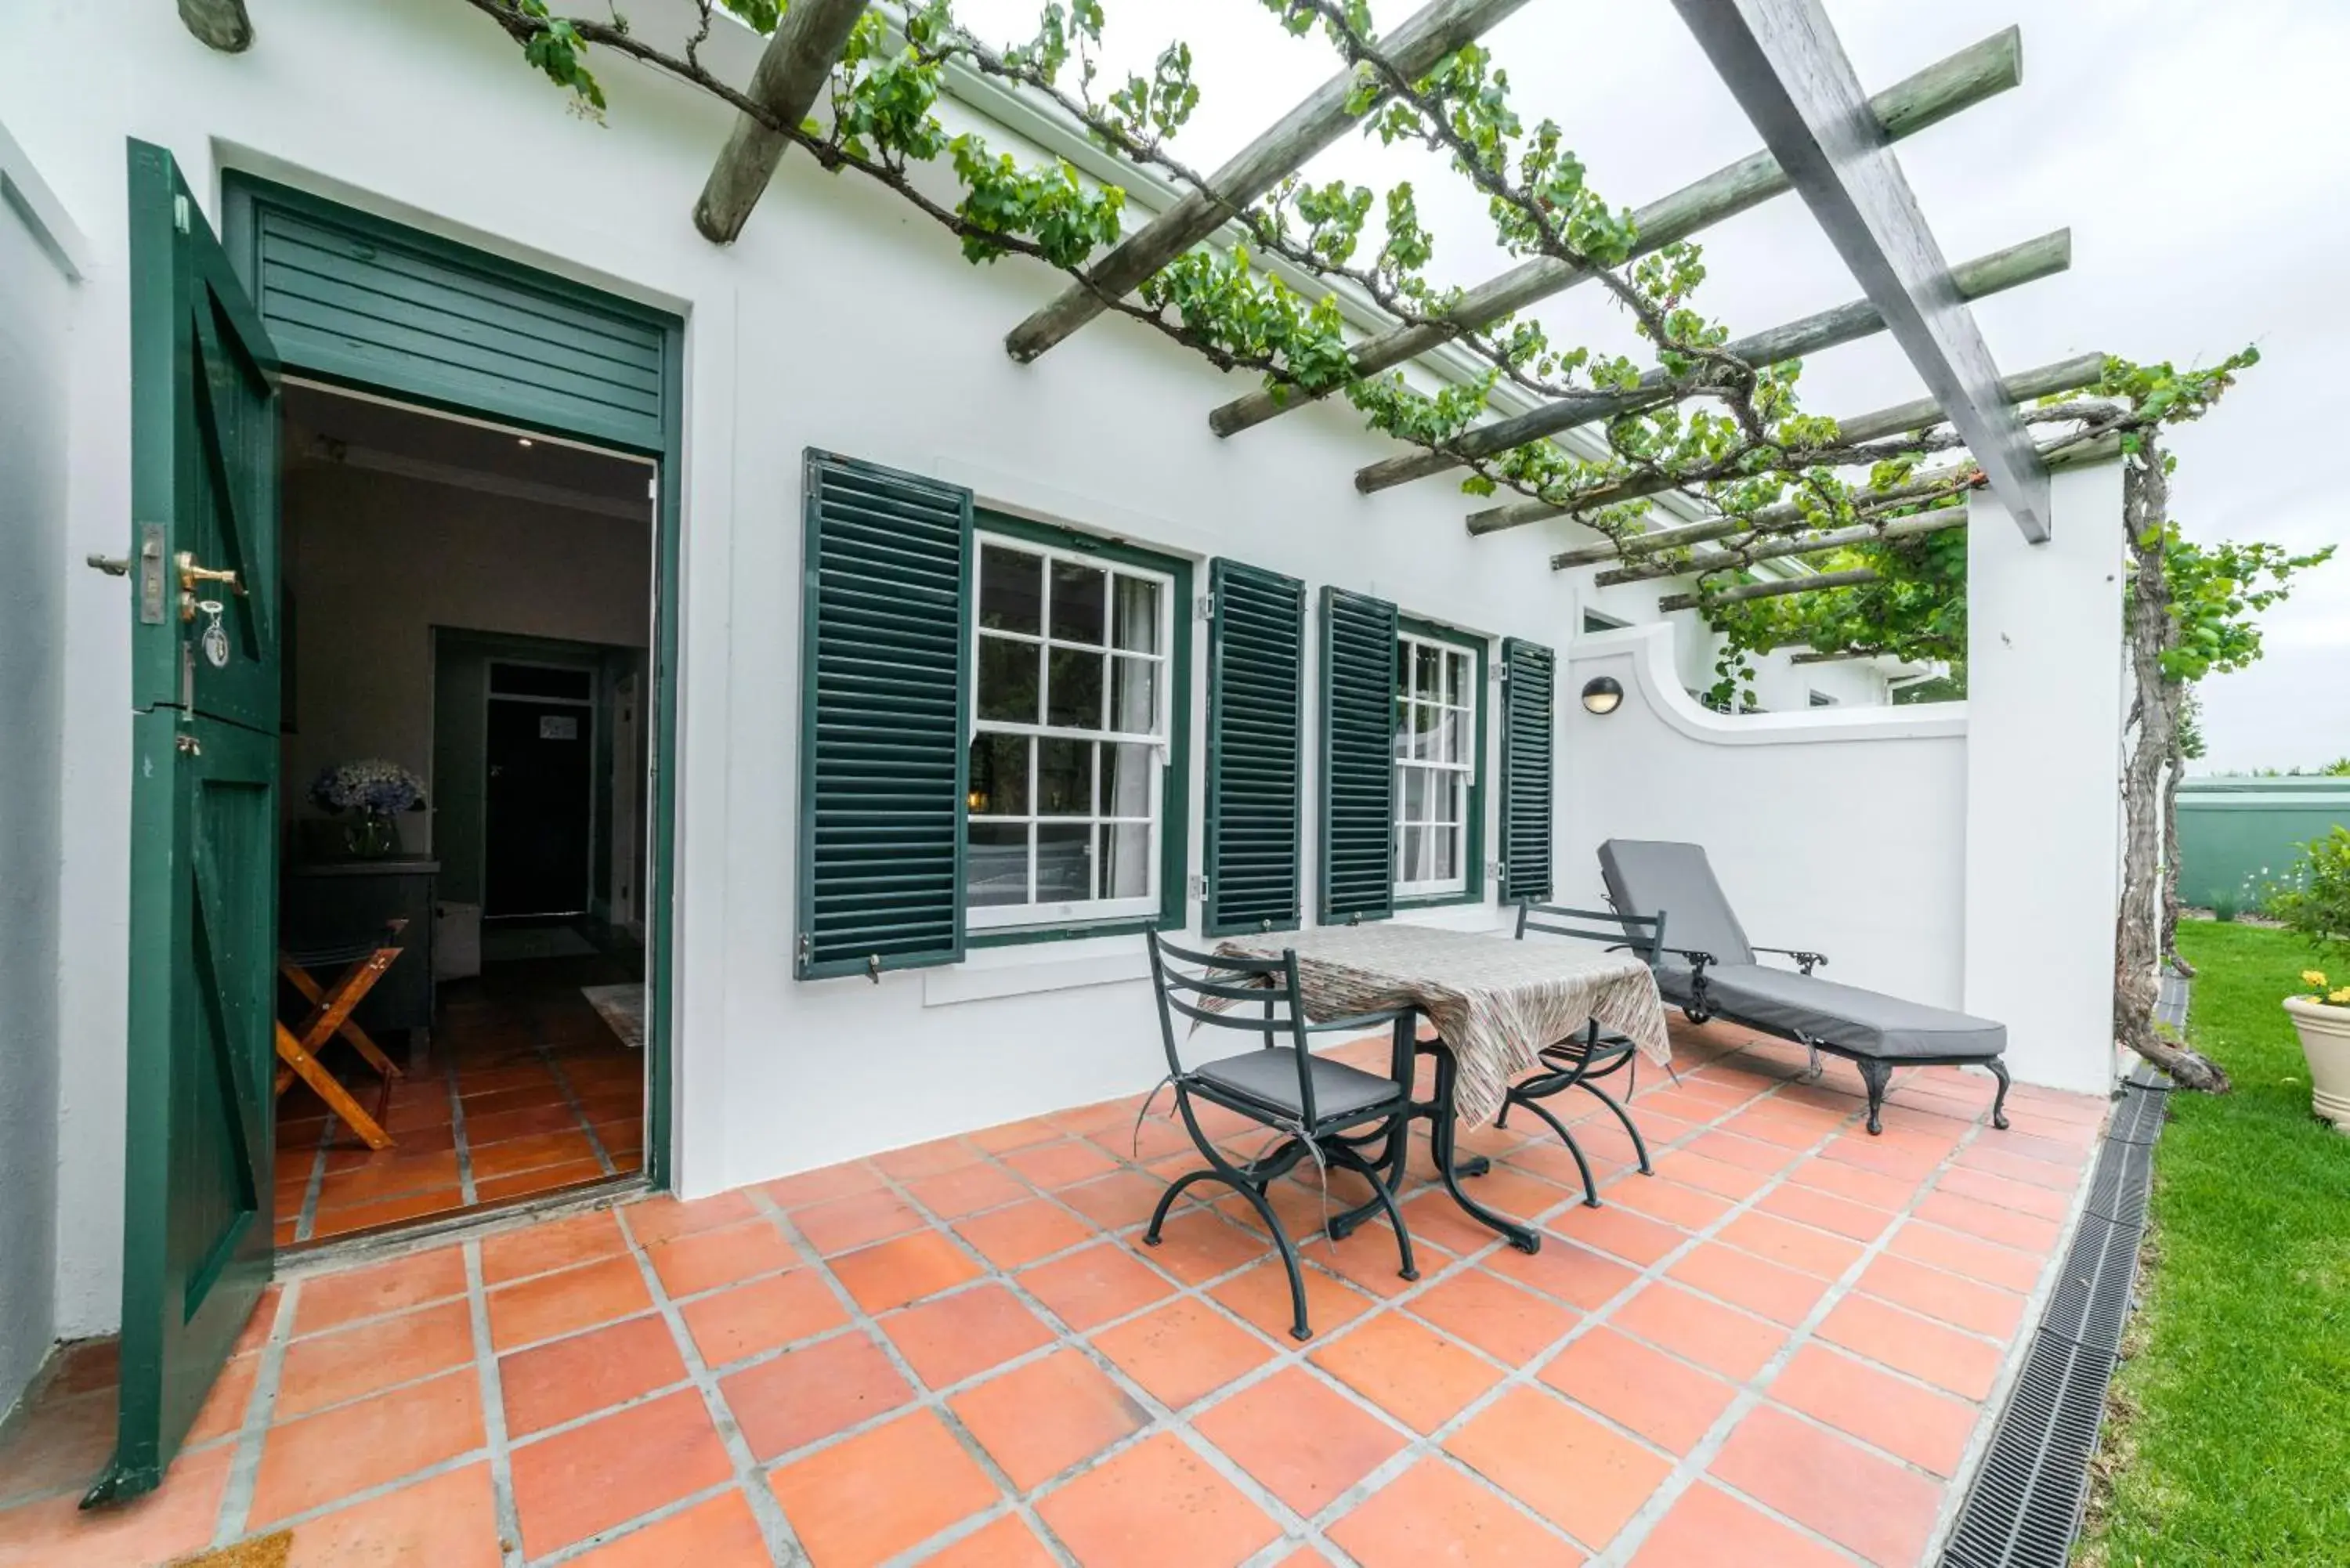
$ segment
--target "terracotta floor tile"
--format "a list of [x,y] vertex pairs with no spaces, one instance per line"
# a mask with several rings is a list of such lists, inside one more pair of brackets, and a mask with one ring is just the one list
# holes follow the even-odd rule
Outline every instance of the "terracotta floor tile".
[[1121,1168],[1118,1162],[1095,1146],[1081,1139],[1066,1139],[1060,1142],[1014,1150],[1000,1156],[1003,1162],[1038,1187],[1054,1189],[1107,1175]]
[[1278,1538],[1280,1531],[1272,1519],[1220,1476],[1174,1435],[1162,1433],[1135,1445],[1045,1497],[1036,1507],[1045,1524],[1087,1568],[1233,1568]]
[[1052,1342],[1056,1333],[1005,1288],[991,1282],[886,1315],[878,1324],[925,1384],[934,1390],[950,1386]]
[[503,1562],[494,1494],[487,1464],[471,1465],[319,1516],[296,1529],[285,1568],[342,1568],[349,1563],[428,1563],[433,1568],[496,1568]]
[[2069,1194],[2078,1184],[2077,1171],[2066,1166],[2055,1165],[1980,1141],[1960,1151],[1955,1161],[1958,1168],[1983,1172]]
[[[109,1336],[63,1344],[57,1348],[47,1392],[64,1396],[116,1388],[120,1381],[120,1346],[119,1338]],[[273,1328],[279,1295],[277,1286],[264,1290],[233,1354],[241,1354],[258,1347]]]
[[2012,1179],[1986,1171],[1955,1168],[1944,1173],[1938,1180],[1936,1189],[2060,1222],[2070,1213],[2071,1188],[2054,1189],[2043,1185]]
[[1772,1262],[1830,1281],[1841,1275],[1860,1255],[1863,1249],[1858,1243],[1768,1214],[1751,1211],[1731,1220],[1716,1233],[1715,1239]]
[[1482,1350],[1511,1367],[1526,1364],[1563,1338],[1578,1320],[1578,1314],[1539,1294],[1506,1282],[1479,1268],[1462,1270],[1424,1291],[1411,1301],[1408,1311],[1454,1337]]
[[895,1556],[999,1501],[997,1488],[935,1413],[920,1409],[778,1469],[767,1479],[791,1525],[816,1568],[868,1568]]
[[1734,1378],[1748,1378],[1759,1371],[1786,1339],[1785,1328],[1712,1303],[1670,1284],[1651,1282],[1616,1313],[1609,1322],[1621,1329]]
[[647,1245],[704,1231],[713,1230],[755,1217],[761,1212],[745,1193],[736,1189],[690,1201],[658,1195],[625,1206],[619,1211],[639,1242]]
[[1907,1179],[1883,1175],[1845,1163],[1819,1158],[1806,1158],[1789,1169],[1790,1183],[1825,1192],[1882,1210],[1897,1211],[1907,1207],[1917,1194],[1917,1183]]
[[1578,1338],[1544,1366],[1540,1376],[1544,1382],[1674,1453],[1690,1452],[1725,1410],[1737,1392],[1731,1386],[1602,1324]]
[[313,1416],[273,1427],[265,1438],[248,1519],[253,1529],[391,1480],[482,1447],[485,1441],[478,1374],[470,1366],[420,1384],[380,1394]]
[[1860,1133],[1848,1133],[1836,1137],[1822,1149],[1818,1158],[1854,1166],[1877,1174],[1919,1183],[1940,1163],[1939,1157],[1931,1151],[1887,1141]]
[[515,1501],[525,1555],[538,1557],[731,1477],[733,1469],[699,1392],[687,1389],[609,1414],[578,1427],[515,1448],[511,1463]]
[[1003,1124],[970,1135],[969,1143],[985,1152],[997,1154],[1058,1141],[1066,1136],[1065,1131],[1051,1118],[1040,1117]]
[[1422,1459],[1337,1521],[1328,1532],[1329,1538],[1366,1568],[1422,1568],[1441,1563],[1451,1568],[1575,1568],[1584,1558],[1564,1541],[1440,1458]]
[[296,1336],[316,1333],[355,1321],[463,1294],[467,1285],[462,1248],[443,1248],[305,1280],[296,1307],[293,1332]]
[[827,1266],[866,1313],[876,1314],[927,1297],[978,1276],[983,1271],[947,1235],[933,1230],[925,1231],[830,1259]]
[[212,1540],[235,1445],[221,1444],[177,1460],[157,1491],[126,1504],[98,1511],[81,1511],[79,1489],[8,1511],[0,1532],[0,1568],[120,1568],[123,1563],[162,1563],[204,1547]]
[[1148,1117],[1139,1125],[1129,1121],[1124,1125],[1103,1129],[1089,1136],[1087,1140],[1118,1161],[1146,1162],[1193,1150],[1196,1147],[1180,1120],[1163,1116]]
[[1761,1210],[1866,1243],[1875,1241],[1894,1220],[1894,1216],[1880,1209],[1791,1182],[1764,1196],[1756,1205]]
[[1731,1200],[1671,1180],[1645,1179],[1620,1180],[1607,1189],[1606,1202],[1693,1232],[1711,1225],[1730,1210]]
[[1703,1243],[1671,1266],[1668,1272],[1669,1278],[1790,1327],[1802,1323],[1826,1293],[1830,1282],[1777,1265],[1721,1244]]
[[476,1180],[506,1177],[542,1168],[592,1159],[595,1152],[584,1129],[541,1133],[473,1147],[468,1158]]
[[993,1164],[978,1163],[906,1183],[908,1192],[915,1200],[936,1215],[950,1220],[1013,1202],[1030,1196],[1027,1187]]
[[1189,1284],[1200,1284],[1263,1261],[1271,1251],[1268,1239],[1260,1231],[1231,1223],[1218,1210],[1197,1209],[1178,1212],[1168,1220],[1156,1245],[1139,1233],[1127,1239],[1148,1261]]
[[949,1407],[1019,1490],[1028,1491],[1147,1426],[1150,1416],[1079,1351],[1070,1347],[993,1377],[951,1397]]
[[1055,1568],[1056,1561],[1025,1521],[1015,1515],[1005,1515],[925,1559],[925,1568]]
[[518,1438],[684,1380],[688,1373],[665,1320],[648,1314],[619,1324],[506,1355],[498,1362],[508,1432]]
[[2017,1250],[1912,1220],[1897,1230],[1887,1246],[1887,1252],[2013,1291],[2030,1293],[2049,1262],[2045,1254]]
[[274,1406],[273,1420],[283,1421],[397,1384],[413,1381],[473,1363],[474,1355],[469,1303],[458,1299],[296,1340],[287,1346]]
[[2013,1337],[2022,1324],[2027,1298],[2015,1293],[1960,1277],[1897,1255],[1882,1254],[1868,1264],[1856,1285],[1859,1291],[1956,1326],[2004,1340]]
[[627,1243],[611,1210],[598,1210],[591,1212],[487,1235],[481,1241],[482,1266],[485,1284],[492,1286],[626,1251]]
[[319,1188],[319,1208],[336,1208],[412,1192],[441,1189],[456,1185],[459,1179],[458,1158],[454,1150],[402,1153],[397,1149],[383,1152],[400,1156],[328,1174]]
[[1118,1243],[1106,1242],[1019,1272],[1018,1282],[1072,1329],[1081,1333],[1126,1315],[1173,1293],[1174,1287]]
[[357,1204],[319,1213],[312,1227],[312,1240],[347,1235],[456,1210],[463,1206],[462,1191],[453,1186],[442,1190],[421,1193]]
[[680,1311],[705,1363],[713,1368],[833,1329],[848,1321],[847,1314],[819,1270],[805,1268],[710,1294],[681,1305]]
[[1802,1347],[1767,1389],[1770,1397],[1946,1478],[1956,1474],[1981,1409],[1976,1406],[1928,1389],[1815,1344]]
[[1865,1296],[1852,1295],[1838,1303],[1819,1325],[1819,1337],[1972,1400],[1985,1399],[1995,1382],[2002,1359],[2001,1347],[1918,1315]]
[[969,1140],[959,1137],[947,1137],[890,1150],[873,1156],[868,1162],[879,1170],[898,1180],[909,1181],[936,1175],[980,1162],[983,1153]]
[[756,1518],[740,1490],[731,1490],[567,1561],[576,1568],[768,1568],[773,1561]]
[[650,1309],[652,1300],[633,1257],[623,1256],[590,1262],[556,1273],[538,1275],[487,1292],[487,1306],[493,1345],[501,1351],[608,1323]]
[[882,1178],[866,1162],[858,1160],[820,1168],[764,1184],[761,1190],[786,1210],[876,1190],[882,1186]]
[[1551,1220],[1549,1231],[1645,1268],[1656,1262],[1689,1240],[1685,1232],[1611,1204],[1597,1210],[1576,1207]]
[[1318,1347],[1309,1359],[1419,1433],[1431,1432],[1502,1379],[1503,1372],[1436,1332],[1393,1311],[1384,1311]]
[[[22,1417],[12,1419],[0,1449],[0,1506],[64,1490],[79,1493],[99,1473],[113,1450],[117,1422],[118,1397],[113,1388],[102,1386],[77,1395],[66,1396],[52,1386]],[[257,1365],[257,1358],[249,1355],[242,1360],[248,1366]]]
[[[608,1174],[601,1163],[592,1158],[546,1166],[511,1175],[476,1179],[475,1188],[477,1202],[488,1203],[606,1180]],[[614,1159],[614,1172],[624,1173],[636,1168],[633,1157],[618,1155]]]
[[1612,1431],[1550,1393],[1520,1386],[1508,1391],[1445,1441],[1447,1450],[1588,1546],[1602,1548],[1645,1503],[1672,1469],[1670,1462]]
[[1082,1213],[1103,1229],[1114,1231],[1146,1223],[1167,1184],[1139,1172],[1123,1170],[1096,1179],[1060,1189],[1056,1194],[1060,1200]]
[[[1392,1231],[1383,1220],[1367,1223],[1342,1242],[1332,1243],[1325,1236],[1300,1245],[1302,1253],[1337,1276],[1379,1297],[1392,1297],[1413,1288],[1416,1282],[1400,1277],[1400,1259]],[[1453,1260],[1451,1254],[1430,1241],[1414,1235],[1415,1266],[1423,1278],[1432,1277]]]
[[1942,1490],[1929,1480],[1794,1417],[1764,1405],[1742,1418],[1711,1467],[1711,1474],[1762,1503],[1881,1564],[1918,1563],[1932,1533]]
[[1507,1247],[1488,1254],[1480,1264],[1496,1273],[1586,1310],[1596,1310],[1640,1278],[1640,1274],[1618,1262],[1551,1235],[1535,1254],[1524,1254]]
[[1098,1233],[1094,1227],[1048,1200],[1032,1197],[1021,1202],[956,1220],[952,1228],[999,1269],[1012,1270],[1093,1239]]
[[698,1232],[651,1244],[645,1250],[666,1292],[673,1298],[691,1295],[762,1274],[778,1272],[798,1262],[798,1255],[773,1224],[763,1218]]
[[1192,1421],[1193,1428],[1292,1509],[1310,1519],[1405,1447],[1408,1438],[1303,1368],[1292,1366],[1207,1408]]
[[[1482,1251],[1502,1240],[1496,1232],[1468,1217],[1442,1189],[1428,1189],[1409,1198],[1400,1205],[1406,1225],[1416,1243],[1426,1239],[1455,1255],[1468,1255]],[[1463,1182],[1472,1198],[1477,1197],[1477,1182]]]
[[[182,1441],[182,1448],[191,1449],[241,1430],[247,1416],[261,1359],[258,1354],[249,1353],[230,1359],[221,1369]],[[8,1470],[6,1456],[0,1453],[0,1473]],[[5,1495],[11,1488],[0,1482],[0,1495]]]
[[914,1390],[875,1341],[859,1329],[788,1352],[723,1379],[719,1387],[754,1456],[764,1462],[912,1402]]
[[[1286,1272],[1276,1258],[1215,1284],[1209,1292],[1215,1299],[1283,1345],[1293,1345],[1294,1305]],[[1305,1287],[1309,1325],[1315,1335],[1325,1337],[1374,1307],[1375,1300],[1309,1262],[1301,1267]]]
[[552,1104],[494,1111],[465,1117],[464,1132],[477,1171],[484,1154],[501,1146],[531,1145],[502,1158],[511,1160],[548,1161],[545,1149],[549,1142],[582,1137],[577,1115],[567,1105]]
[[827,1256],[850,1251],[926,1228],[927,1222],[913,1207],[885,1189],[806,1206],[791,1211],[792,1223],[819,1252]]
[[1274,1353],[1263,1339],[1199,1301],[1186,1296],[1093,1336],[1093,1345],[1152,1397],[1179,1410],[1271,1359]]
[[1724,1542],[1736,1542],[1738,1568],[1848,1568],[1848,1558],[1712,1486],[1700,1483],[1690,1488],[1656,1525],[1631,1561],[1631,1568],[1719,1568]]
[[1767,1172],[1712,1158],[1683,1148],[1668,1151],[1655,1158],[1655,1168],[1659,1177],[1732,1199],[1744,1199],[1762,1189],[1771,1179]]

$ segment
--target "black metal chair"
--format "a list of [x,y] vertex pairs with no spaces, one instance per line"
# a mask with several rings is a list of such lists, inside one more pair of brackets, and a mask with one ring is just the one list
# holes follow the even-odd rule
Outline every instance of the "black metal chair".
[[[1267,1197],[1269,1187],[1308,1158],[1353,1171],[1368,1181],[1396,1233],[1403,1280],[1417,1280],[1411,1244],[1393,1192],[1378,1170],[1407,1134],[1415,1012],[1409,1008],[1310,1023],[1305,1016],[1295,951],[1266,961],[1200,953],[1178,947],[1147,932],[1164,1044],[1178,1113],[1209,1167],[1179,1178],[1160,1198],[1143,1240],[1155,1247],[1172,1203],[1191,1186],[1204,1179],[1221,1182],[1245,1197],[1268,1229],[1288,1274],[1295,1315],[1292,1335],[1302,1341],[1312,1336],[1298,1253]],[[1229,1159],[1200,1125],[1191,1103],[1195,1096],[1288,1137],[1276,1147],[1243,1163]],[[1359,1033],[1382,1023],[1394,1031],[1396,1076],[1384,1076],[1312,1054],[1312,1037],[1345,1031]],[[1178,1014],[1196,1027],[1240,1031],[1262,1036],[1260,1048],[1186,1068],[1178,1050]],[[1170,968],[1170,961],[1200,967],[1204,972],[1194,976]],[[1375,1140],[1384,1145],[1374,1158],[1363,1152]]]
[[[1586,1206],[1600,1206],[1588,1161],[1565,1124],[1540,1102],[1573,1089],[1584,1088],[1612,1111],[1631,1138],[1642,1174],[1654,1175],[1644,1140],[1625,1106],[1596,1082],[1629,1069],[1637,1086],[1637,1050],[1631,1039],[1619,1033],[1604,1033],[1595,1018],[1582,1031],[1540,1052],[1546,1070],[1511,1085],[1496,1126],[1504,1127],[1510,1108],[1523,1106],[1556,1131],[1576,1163],[1586,1190]],[[1606,942],[1613,948],[1629,949],[1653,967],[1662,955],[1666,917],[1662,910],[1648,916],[1575,909],[1520,900],[1514,937],[1522,940],[1531,932]],[[1572,926],[1574,919],[1604,922],[1605,929]]]

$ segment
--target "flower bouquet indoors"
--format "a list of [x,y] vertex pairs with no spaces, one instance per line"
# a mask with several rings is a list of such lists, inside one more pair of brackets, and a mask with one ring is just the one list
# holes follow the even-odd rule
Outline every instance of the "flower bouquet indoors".
[[309,800],[331,815],[355,814],[357,819],[345,828],[345,848],[356,858],[379,858],[396,853],[400,846],[393,817],[398,814],[423,809],[423,783],[414,773],[398,763],[381,759],[367,759],[340,763],[322,770],[308,788]]

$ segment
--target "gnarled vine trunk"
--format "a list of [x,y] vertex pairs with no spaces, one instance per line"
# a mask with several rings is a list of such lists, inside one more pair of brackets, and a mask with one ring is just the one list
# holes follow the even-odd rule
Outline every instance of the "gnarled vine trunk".
[[2163,788],[2160,836],[2162,864],[2159,953],[2181,976],[2193,977],[2195,969],[2177,950],[2177,931],[2181,908],[2178,886],[2180,851],[2178,824],[2178,795],[2186,758],[2178,723],[2174,722]]
[[2126,610],[2126,634],[2139,715],[2127,742],[2123,778],[2126,815],[2124,873],[2116,948],[2115,1029],[2118,1041],[2189,1088],[2222,1093],[2230,1085],[2224,1071],[2201,1054],[2158,1033],[2154,1020],[2165,926],[2160,881],[2164,834],[2168,818],[2165,771],[2173,762],[2185,687],[2164,672],[2162,658],[2177,635],[2165,566],[2165,536],[2168,519],[2168,478],[2156,432],[2148,429],[2124,472],[2124,521],[2134,566]]

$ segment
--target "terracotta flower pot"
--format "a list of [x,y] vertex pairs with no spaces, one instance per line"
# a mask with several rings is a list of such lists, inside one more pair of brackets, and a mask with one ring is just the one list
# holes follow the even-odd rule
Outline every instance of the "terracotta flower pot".
[[2311,1073],[2314,1111],[2350,1137],[2350,1006],[2331,1005],[2303,997],[2285,998],[2283,1005],[2295,1024]]

